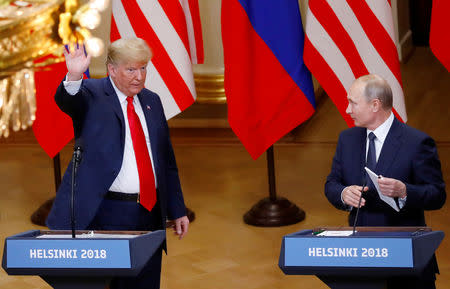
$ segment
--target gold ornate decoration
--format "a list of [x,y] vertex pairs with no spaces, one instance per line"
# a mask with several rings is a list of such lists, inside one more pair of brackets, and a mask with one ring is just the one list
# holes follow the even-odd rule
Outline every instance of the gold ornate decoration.
[[196,88],[197,96],[196,102],[201,103],[218,104],[222,104],[226,103],[226,99],[224,85],[224,74],[198,74],[198,73],[194,75],[194,79]]
[[0,107],[1,111],[0,120],[0,135],[7,137],[9,136],[9,131],[8,122],[13,130],[17,131],[21,129],[25,129],[33,123],[36,106],[35,99],[33,70],[26,68],[20,70],[9,77],[3,78],[0,82]]
[[62,40],[62,44],[66,44],[79,42],[84,42],[86,46],[87,51],[95,57],[100,55],[103,51],[104,47],[103,42],[101,39],[92,36],[90,30],[97,28],[101,21],[100,12],[104,10],[109,4],[109,0],[91,0],[79,8],[77,0],[66,0],[65,5],[65,12],[60,14],[59,19],[58,33]]
[[[87,50],[94,56],[101,54],[103,47],[102,41],[92,36],[89,30],[97,27],[101,21],[99,12],[106,8],[109,3],[109,0],[92,0],[80,7],[77,0],[28,0],[24,1],[0,0],[0,136],[8,137],[10,128],[14,131],[28,128],[34,122],[36,107],[34,77],[34,72],[36,68],[62,61],[62,45],[77,42],[85,42]],[[61,57],[52,58],[43,63],[35,64],[33,61],[50,54]]]

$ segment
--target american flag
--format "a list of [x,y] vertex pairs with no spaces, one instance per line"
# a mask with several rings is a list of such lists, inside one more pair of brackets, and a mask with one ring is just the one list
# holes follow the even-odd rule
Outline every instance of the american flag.
[[304,62],[335,104],[349,126],[354,126],[353,121],[345,112],[348,102],[346,97],[348,89],[356,78],[371,73],[375,73],[386,79],[392,88],[394,113],[400,120],[406,122],[407,116],[405,107],[399,61],[390,0],[309,0],[306,22],[306,36],[304,54]]
[[128,37],[138,37],[146,40],[153,52],[153,57],[147,68],[146,87],[155,92],[161,97],[167,120],[185,109],[195,101],[196,95],[192,68],[192,64],[203,63],[203,48],[201,26],[199,12],[198,0],[113,0],[112,5],[111,34],[111,41]]

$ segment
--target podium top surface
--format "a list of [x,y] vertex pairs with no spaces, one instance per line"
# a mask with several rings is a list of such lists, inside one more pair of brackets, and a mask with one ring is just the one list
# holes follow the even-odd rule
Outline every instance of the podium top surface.
[[[75,235],[75,239],[131,239],[151,233],[151,231],[99,231],[77,230]],[[8,237],[8,239],[23,238],[50,239],[72,239],[72,232],[69,230],[32,230],[21,233]]]
[[[112,239],[131,239],[142,235],[144,234],[133,232],[118,232],[96,231],[85,231],[81,232],[77,232],[75,235],[75,238],[86,239],[103,239],[107,238]],[[71,232],[63,232],[45,231],[41,231],[39,235],[36,236],[36,238],[43,239],[48,239],[52,238],[61,239],[67,239],[72,238]],[[146,232],[144,233],[150,233]]]
[[423,234],[432,232],[432,229],[428,227],[357,227],[355,232],[353,235],[353,227],[318,227],[311,230],[304,230],[289,234],[284,237],[293,237],[297,236],[308,237],[349,237],[353,238],[364,237],[374,238],[381,237],[387,238],[392,237],[410,238],[422,235]]
[[[419,227],[356,227],[356,231],[359,232],[411,232],[409,233],[416,232],[430,232],[433,230],[429,227],[425,227],[421,226]],[[353,231],[353,227],[345,226],[343,227],[317,227],[313,229],[313,232],[316,232],[328,230],[339,231]]]

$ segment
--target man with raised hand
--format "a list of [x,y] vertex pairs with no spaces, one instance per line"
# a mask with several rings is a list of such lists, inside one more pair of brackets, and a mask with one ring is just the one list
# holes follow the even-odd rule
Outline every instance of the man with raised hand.
[[[90,59],[82,44],[65,50],[65,56],[68,73],[55,94],[55,100],[59,107],[72,118],[75,138],[83,143],[83,155],[76,177],[76,188],[75,209],[76,229],[87,230],[128,230],[149,231],[165,229],[167,219],[175,220],[174,230],[181,240],[186,234],[189,224],[168,128],[162,105],[158,95],[144,87],[147,72],[146,67],[152,56],[151,51],[144,40],[137,38],[117,40],[109,46],[106,64],[109,77],[99,79],[82,79],[83,72],[89,67]],[[136,289],[160,288],[161,259],[162,251],[166,246],[165,241],[136,278],[113,278],[109,288]],[[65,174],[47,221],[49,229],[71,229],[69,203],[70,201],[71,163]]]

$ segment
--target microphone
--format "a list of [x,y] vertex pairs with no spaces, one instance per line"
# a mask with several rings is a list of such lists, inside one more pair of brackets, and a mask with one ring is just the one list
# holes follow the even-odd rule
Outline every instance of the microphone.
[[81,161],[82,157],[83,146],[82,143],[83,143],[81,138],[77,138],[75,142],[73,155],[72,160],[72,165],[71,196],[71,201],[70,205],[71,211],[71,224],[72,238],[75,238],[75,215],[74,206],[75,192],[74,194],[75,186],[75,179],[78,167]]
[[83,143],[81,138],[79,138],[75,143],[74,147],[73,160],[75,165],[75,173],[81,161],[83,149]]
[[[355,235],[357,221],[359,213],[359,212],[361,205],[361,201],[364,190],[364,188],[367,184],[367,179],[368,178],[364,177],[361,194],[359,200],[356,215],[354,221],[353,227],[353,231],[352,235]],[[364,176],[365,176],[366,172],[365,172]]]

